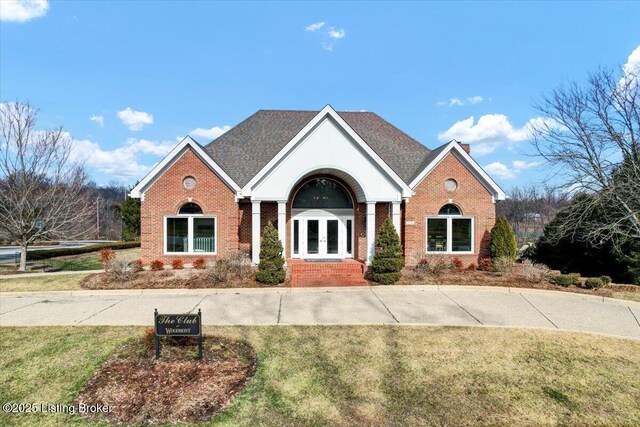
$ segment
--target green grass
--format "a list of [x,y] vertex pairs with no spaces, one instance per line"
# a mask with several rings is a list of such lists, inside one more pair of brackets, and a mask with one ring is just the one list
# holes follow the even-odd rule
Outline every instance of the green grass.
[[[207,327],[205,331],[251,342],[258,354],[259,364],[255,377],[224,412],[207,425],[252,425],[277,426],[328,425],[639,425],[640,418],[640,342],[592,335],[533,330],[378,326],[318,327],[271,326],[267,327]],[[0,328],[0,402],[30,402],[69,403],[100,364],[127,339],[141,335],[142,327],[38,327],[34,328]],[[33,426],[86,425],[85,421],[59,414],[16,415],[0,413],[0,425]]]
[[[75,271],[98,270],[103,268],[98,251],[89,254],[56,258],[54,258],[41,262],[42,265],[46,265],[51,269],[62,271]],[[135,248],[133,249],[119,250],[115,253],[117,257],[122,257],[133,260],[140,257],[140,248]]]
[[49,291],[72,290],[77,290],[81,289],[80,284],[83,279],[89,274],[87,273],[77,273],[75,274],[66,274],[62,275],[52,274],[42,274],[42,276],[18,278],[6,279],[0,278],[0,292],[26,292]]

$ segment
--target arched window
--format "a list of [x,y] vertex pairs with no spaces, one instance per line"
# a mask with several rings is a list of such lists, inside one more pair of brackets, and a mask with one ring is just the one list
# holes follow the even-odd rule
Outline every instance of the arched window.
[[198,204],[192,203],[187,203],[183,205],[180,207],[178,214],[183,215],[202,215],[203,213],[202,209],[201,208]]
[[299,189],[294,198],[292,205],[292,209],[353,209],[353,202],[348,192],[341,184],[334,180],[326,178],[316,178],[307,182]]
[[178,212],[178,215],[165,217],[165,253],[170,254],[216,254],[216,216],[204,216],[202,208],[198,204],[189,202],[181,206]]
[[446,204],[441,209],[440,208],[439,215],[461,215],[461,211],[460,210],[456,205],[452,204]]
[[473,253],[473,237],[474,233],[473,220],[471,216],[464,217],[459,207],[453,204],[445,204],[439,211],[437,216],[428,217],[426,221],[427,229],[427,245],[426,252],[447,253]]

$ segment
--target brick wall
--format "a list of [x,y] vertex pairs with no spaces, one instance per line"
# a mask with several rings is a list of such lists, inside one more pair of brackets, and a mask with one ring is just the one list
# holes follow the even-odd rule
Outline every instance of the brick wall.
[[[490,232],[495,222],[495,205],[489,192],[473,175],[455,155],[451,153],[446,156],[416,188],[416,193],[407,204],[403,204],[405,257],[407,265],[414,265],[425,254],[426,246],[426,216],[437,215],[442,206],[449,203],[457,205],[465,216],[473,216],[475,233],[474,240],[474,255],[457,255],[466,265],[472,262],[478,263],[478,259],[490,256],[489,246],[490,240]],[[454,178],[458,184],[457,190],[450,192],[445,189],[444,183],[447,178]]]
[[[168,215],[175,215],[183,204],[190,201],[199,205],[202,209],[204,214],[216,216],[217,224],[217,233],[216,242],[218,254],[223,255],[237,251],[239,247],[239,225],[242,218],[239,211],[238,204],[235,200],[235,193],[204,163],[189,149],[166,171],[158,179],[145,193],[144,200],[141,204],[141,243],[142,259],[146,263],[157,258],[168,264],[174,258],[182,258],[188,263],[200,255],[164,255],[164,217]],[[193,176],[197,182],[196,187],[192,190],[185,189],[182,182],[186,176]],[[249,227],[250,225],[250,203],[249,205]]]

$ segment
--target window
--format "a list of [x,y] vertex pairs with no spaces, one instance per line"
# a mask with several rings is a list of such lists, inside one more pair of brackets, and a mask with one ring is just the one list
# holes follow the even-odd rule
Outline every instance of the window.
[[292,208],[297,209],[330,209],[353,208],[353,203],[349,194],[345,188],[339,182],[326,178],[317,178],[309,181],[302,185],[295,196],[292,204]]
[[178,215],[165,218],[165,241],[166,253],[210,254],[216,254],[216,218],[211,216],[204,216],[201,207],[194,203],[187,203],[179,209]]
[[456,190],[458,185],[456,180],[452,179],[446,179],[444,185],[447,191],[454,191]]
[[187,177],[183,179],[183,187],[184,185],[185,189],[191,190],[195,188],[196,184],[196,181],[194,177],[190,176]]
[[458,253],[473,253],[473,217],[463,217],[460,210],[456,205],[449,204],[442,207],[439,212],[438,216],[428,217],[426,221],[427,225],[427,252]]

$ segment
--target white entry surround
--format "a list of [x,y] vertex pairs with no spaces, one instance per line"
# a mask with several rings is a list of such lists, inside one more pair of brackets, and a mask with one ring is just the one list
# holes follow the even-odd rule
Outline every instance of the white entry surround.
[[[284,147],[242,190],[242,196],[251,198],[253,205],[253,224],[260,224],[259,209],[259,201],[277,201],[279,233],[284,246],[285,240],[286,202],[295,186],[309,176],[319,172],[330,173],[341,178],[351,186],[358,203],[367,203],[366,223],[367,265],[371,262],[375,249],[375,202],[392,203],[392,216],[395,227],[400,230],[400,203],[413,195],[413,191],[399,177],[353,130],[331,107],[327,106]],[[259,227],[252,226],[253,262],[259,261],[259,247],[260,231]]]

